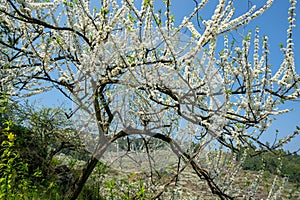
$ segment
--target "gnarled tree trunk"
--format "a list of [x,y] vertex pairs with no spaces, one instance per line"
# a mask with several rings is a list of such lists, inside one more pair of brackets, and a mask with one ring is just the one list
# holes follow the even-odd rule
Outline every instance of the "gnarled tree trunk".
[[93,170],[97,164],[98,163],[98,159],[96,157],[92,156],[91,157],[85,167],[82,171],[80,175],[71,185],[64,197],[64,200],[76,200],[83,188],[87,180],[91,174]]

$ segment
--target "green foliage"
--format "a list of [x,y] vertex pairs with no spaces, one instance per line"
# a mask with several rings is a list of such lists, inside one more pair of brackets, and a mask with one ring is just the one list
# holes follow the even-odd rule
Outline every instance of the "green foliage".
[[[262,153],[255,156],[249,156],[252,154],[254,155],[254,151],[249,153],[251,154],[247,156],[247,157],[243,165],[243,169],[245,170],[249,170],[258,171],[262,169],[272,174],[276,174],[282,176],[286,176],[288,177],[290,182],[299,183],[300,183],[300,155],[287,153],[281,150],[278,150],[274,152],[276,153],[268,152]],[[280,169],[280,173],[279,174],[278,169]],[[282,167],[281,165],[282,162]]]
[[71,141],[70,135],[72,131],[65,119],[64,113],[62,109],[48,108],[37,109],[27,104],[23,105],[11,104],[5,96],[0,98],[1,103],[0,110],[0,153],[1,157],[0,166],[0,199],[61,199],[62,191],[62,185],[66,186],[61,179],[66,177],[66,172],[57,172],[57,166],[61,166],[61,163],[52,156],[61,151],[70,152],[61,144],[69,144],[66,142]]
[[[0,199],[4,199],[13,198],[24,199],[26,194],[30,191],[33,191],[35,188],[32,184],[31,180],[29,178],[28,168],[28,164],[23,160],[20,154],[15,147],[16,135],[12,132],[11,128],[13,127],[13,122],[4,118],[3,115],[5,113],[7,104],[8,104],[8,99],[4,97],[4,100],[0,102],[2,108],[0,112],[1,116],[1,124],[0,131],[1,139],[0,152],[1,156],[0,165]],[[35,173],[31,176],[37,176],[39,173]]]
[[300,156],[296,154],[292,155],[290,155],[286,157],[283,158],[283,163],[284,163],[282,171],[284,175],[288,176],[290,181],[292,182],[296,182],[296,183],[300,184]]
[[147,199],[146,189],[144,183],[142,179],[138,177],[137,173],[132,173],[127,177],[123,178],[117,181],[113,179],[107,181],[106,184],[108,188],[108,193],[107,197],[109,197],[109,199],[113,199],[116,197],[120,197],[125,200],[136,199],[140,200]]
[[80,200],[91,199],[109,200],[114,199],[120,199],[129,200],[134,199],[139,200],[150,199],[149,188],[146,188],[145,181],[143,175],[136,172],[130,173],[123,172],[112,169],[108,167],[100,161],[97,165],[93,173],[88,182],[84,187],[78,199]]
[[136,22],[137,20],[135,16],[134,18],[134,14],[133,16],[130,12],[128,15],[129,20],[132,22]]
[[150,6],[150,0],[144,0],[143,3],[143,4],[145,7]]
[[109,12],[110,10],[106,8],[104,8],[104,7],[100,9],[100,11],[101,15],[106,16]]
[[23,198],[23,195],[31,189],[35,188],[31,186],[31,182],[28,178],[28,168],[26,163],[21,158],[19,153],[15,151],[14,147],[14,143],[13,139],[8,141],[3,141],[1,144],[1,155],[0,172],[1,176],[0,180],[1,190],[0,199],[6,199],[9,197],[14,197]]

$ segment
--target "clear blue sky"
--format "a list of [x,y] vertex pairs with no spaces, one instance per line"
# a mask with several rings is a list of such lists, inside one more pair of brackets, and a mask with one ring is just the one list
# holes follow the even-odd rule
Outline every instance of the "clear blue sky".
[[[270,56],[270,61],[274,70],[278,68],[282,59],[282,53],[280,52],[279,45],[281,43],[285,44],[286,40],[286,32],[288,25],[288,21],[287,23],[289,2],[288,0],[275,0],[273,4],[269,10],[246,26],[244,28],[245,34],[249,30],[255,31],[256,24],[260,27],[260,34],[269,36],[269,44],[271,53]],[[266,135],[265,139],[272,143],[276,128],[280,131],[280,136],[284,136],[291,133],[295,129],[296,125],[300,125],[300,102],[296,103],[287,103],[282,107],[293,109],[291,113],[276,117],[278,120],[274,122]],[[193,10],[195,4],[193,0],[171,0],[172,4],[171,9],[175,15],[175,19],[179,24],[182,20],[182,18]],[[299,16],[296,16],[296,27],[294,30],[295,57],[297,72],[300,74],[299,64],[300,60],[300,21]],[[236,0],[235,2],[237,14],[246,12],[249,8],[250,3],[258,5],[258,9],[266,0],[253,0],[249,1],[245,0],[240,1]],[[48,99],[44,103],[49,106],[58,105],[58,102],[64,102],[61,95],[56,92],[50,92],[43,96],[43,100]],[[206,16],[211,16],[218,1],[216,0],[211,0],[201,15],[206,19]],[[300,138],[299,136],[292,142],[286,146],[286,149],[293,151],[300,148]],[[299,13],[300,7],[298,3],[295,11]],[[66,106],[71,105],[68,102]],[[156,4],[159,5],[163,5],[160,3]]]

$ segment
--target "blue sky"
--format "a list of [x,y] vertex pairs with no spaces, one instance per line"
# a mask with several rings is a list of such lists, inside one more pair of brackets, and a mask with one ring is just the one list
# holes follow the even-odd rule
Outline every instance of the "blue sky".
[[[281,43],[285,44],[286,40],[286,32],[288,25],[287,19],[288,17],[289,0],[275,0],[271,8],[262,15],[240,30],[241,32],[250,30],[254,31],[256,26],[259,26],[261,35],[267,35],[269,38],[269,45],[271,53],[270,56],[270,61],[274,70],[278,68],[282,59],[282,54],[279,48],[279,44]],[[276,117],[277,119],[265,135],[264,139],[272,143],[274,136],[275,130],[278,129],[281,137],[291,133],[295,129],[296,125],[300,125],[300,102],[293,103],[287,103],[281,107],[285,108],[294,109],[291,113]],[[179,23],[181,22],[183,17],[189,13],[194,9],[195,4],[193,0],[173,0],[171,8],[172,11],[175,16],[175,20]],[[300,75],[300,70],[298,66],[300,61],[300,45],[300,25],[299,16],[296,16],[296,28],[294,29],[295,57],[297,71]],[[237,1],[235,1],[236,9],[236,13],[238,14],[246,12],[251,4],[256,4],[259,8],[265,0],[243,0]],[[54,91],[50,92],[43,96],[43,103],[46,103],[47,106],[51,106],[61,104],[64,100],[61,95]],[[201,14],[205,20],[205,16],[211,16],[218,1],[216,0],[211,0]],[[300,135],[294,141],[287,145],[285,149],[292,151],[300,148]],[[298,4],[296,8],[296,12],[299,12],[300,8],[300,4]],[[69,102],[64,105],[70,106]],[[158,5],[162,5],[159,2]],[[45,99],[50,99],[45,101]]]

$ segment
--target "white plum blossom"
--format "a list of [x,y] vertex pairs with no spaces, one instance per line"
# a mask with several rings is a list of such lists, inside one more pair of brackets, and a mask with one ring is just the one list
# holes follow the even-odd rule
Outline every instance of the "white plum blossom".
[[[202,156],[208,157],[207,149],[217,142],[220,147],[235,152],[243,147],[252,149],[256,145],[269,150],[268,146],[261,141],[262,135],[272,123],[275,116],[289,111],[278,106],[284,102],[299,98],[299,77],[295,69],[293,31],[295,24],[296,1],[292,0],[289,12],[286,46],[282,47],[283,59],[278,69],[271,66],[269,59],[270,53],[267,36],[259,37],[259,27],[253,33],[249,32],[238,43],[228,32],[239,29],[267,11],[274,1],[269,0],[259,9],[254,5],[248,11],[237,15],[234,1],[219,0],[212,15],[200,22],[197,18],[209,0],[201,0],[179,24],[176,24],[171,11],[171,7],[166,0],[160,12],[156,9],[156,0],[143,0],[140,4],[133,0],[102,0],[93,10],[92,1],[86,0],[71,1],[67,0],[56,0],[48,2],[0,0],[1,33],[0,86],[5,86],[8,93],[20,98],[39,94],[55,88],[74,104],[70,116],[75,118],[78,133],[87,149],[92,155],[83,170],[92,169],[112,144],[120,139],[154,138],[168,144],[170,150],[187,165],[191,164],[197,176],[205,179],[213,194],[224,200],[236,192],[231,184],[241,166],[236,164],[234,157],[226,166],[233,170],[225,170],[218,160],[206,163],[201,161]],[[69,189],[65,199],[75,199],[81,189],[76,181]],[[76,179],[82,185],[87,179],[92,170],[82,172],[87,174]],[[277,142],[274,148],[282,145],[296,135],[291,136]],[[196,153],[187,151],[188,147],[195,144],[199,146]],[[256,184],[250,192],[256,192]],[[223,35],[224,43],[220,43]],[[226,159],[219,155],[218,159]],[[225,176],[220,175],[225,172]]]

